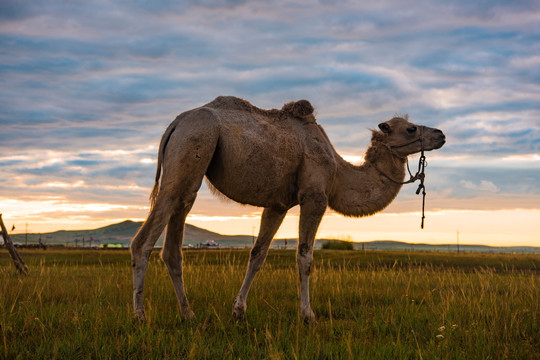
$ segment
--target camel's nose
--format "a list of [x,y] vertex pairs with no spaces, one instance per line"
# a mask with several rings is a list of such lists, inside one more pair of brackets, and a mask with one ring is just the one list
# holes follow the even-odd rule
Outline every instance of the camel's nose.
[[435,133],[439,136],[440,144],[441,142],[440,147],[441,147],[445,144],[446,140],[446,137],[442,131],[438,129],[436,129]]
[[434,149],[438,149],[442,147],[445,143],[446,142],[446,138],[444,134],[441,130],[434,128],[433,129],[433,136],[432,138],[434,142]]
[[444,140],[445,139],[445,135],[444,134],[441,130],[437,129],[434,129],[435,134],[439,136]]

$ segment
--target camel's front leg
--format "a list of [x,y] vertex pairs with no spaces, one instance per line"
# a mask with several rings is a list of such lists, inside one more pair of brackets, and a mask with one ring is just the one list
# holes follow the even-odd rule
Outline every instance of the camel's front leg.
[[233,317],[237,319],[243,318],[247,306],[246,302],[249,290],[255,276],[265,261],[269,247],[274,236],[282,222],[287,212],[286,210],[278,210],[267,208],[262,212],[261,223],[259,234],[250,254],[250,258],[248,268],[241,288],[233,304]]
[[309,192],[300,197],[300,203],[301,209],[300,213],[299,236],[299,242],[297,254],[297,262],[299,274],[300,288],[300,306],[301,316],[305,323],[315,322],[315,316],[310,306],[309,291],[309,279],[313,257],[313,249],[316,233],[327,206],[327,197],[323,192],[317,193]]

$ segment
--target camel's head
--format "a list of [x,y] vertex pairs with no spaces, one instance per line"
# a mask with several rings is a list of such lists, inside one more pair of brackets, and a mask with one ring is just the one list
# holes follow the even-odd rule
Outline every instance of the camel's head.
[[404,157],[408,155],[420,152],[421,150],[428,151],[441,148],[445,142],[445,136],[442,131],[438,129],[420,125],[416,125],[408,121],[408,117],[395,117],[378,125],[380,131],[376,131],[373,135],[376,140],[384,143],[396,154]]

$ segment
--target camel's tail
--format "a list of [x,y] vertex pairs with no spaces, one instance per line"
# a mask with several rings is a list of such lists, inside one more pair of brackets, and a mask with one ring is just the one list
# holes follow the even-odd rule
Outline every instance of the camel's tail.
[[158,157],[155,181],[152,191],[150,195],[150,204],[151,202],[150,211],[154,208],[158,195],[160,188],[160,180],[163,163],[164,155],[167,144],[171,136],[174,131],[176,126],[176,122],[172,122],[167,129],[163,135],[160,144],[158,152]]
[[152,191],[150,195],[150,210],[152,210],[153,209],[156,202],[157,197],[159,190],[159,182],[160,164],[158,164],[157,177],[153,187]]

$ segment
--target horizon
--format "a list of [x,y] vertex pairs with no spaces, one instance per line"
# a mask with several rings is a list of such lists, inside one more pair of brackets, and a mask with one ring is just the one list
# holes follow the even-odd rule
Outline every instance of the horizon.
[[[360,163],[374,127],[397,114],[407,114],[414,123],[440,128],[448,138],[444,148],[427,153],[425,229],[420,229],[421,196],[415,195],[416,185],[405,185],[387,209],[373,216],[354,220],[327,210],[316,237],[350,238],[358,243],[374,237],[414,243],[450,243],[460,232],[460,243],[499,246],[540,246],[540,27],[540,4],[528,1],[477,4],[463,1],[426,0],[420,4],[410,0],[368,4],[346,1],[338,3],[296,1],[252,2],[232,0],[211,0],[200,3],[168,2],[124,4],[112,1],[72,3],[54,0],[0,3],[0,69],[3,85],[0,89],[0,169],[0,211],[9,230],[15,224],[15,235],[26,229],[36,234],[54,229],[96,228],[128,219],[143,221],[148,213],[160,138],[169,123],[180,113],[202,105],[221,95],[237,95],[262,108],[279,108],[290,100],[308,99],[315,108],[316,117],[339,154],[352,163]],[[222,234],[257,234],[262,209],[219,200],[204,183],[186,222]],[[297,238],[299,210],[297,206],[290,211],[275,237]],[[419,157],[409,157],[413,167]]]
[[[459,234],[457,234],[457,242],[434,243],[424,242],[411,242],[404,240],[387,239],[383,238],[359,241],[353,239],[349,236],[333,237],[324,237],[316,236],[316,241],[342,241],[360,244],[362,243],[385,242],[390,242],[407,244],[412,245],[443,246],[455,247],[456,246],[473,246],[471,247],[480,246],[507,248],[512,248],[527,247],[540,249],[540,245],[489,245],[477,243],[463,243],[459,242]],[[81,229],[82,228],[68,230],[63,228],[46,232],[10,233],[10,235],[45,235],[60,232],[90,232],[117,225],[129,222],[136,224],[142,224],[145,220],[135,221],[131,219],[126,219],[122,221],[95,228]],[[214,233],[221,236],[225,235],[226,236],[251,237],[251,234],[223,234],[201,227],[186,222],[186,224],[194,227]],[[296,241],[298,240],[298,236],[294,237],[276,237],[271,241],[289,240]],[[27,243],[32,244],[37,242],[30,239]],[[222,241],[213,239],[217,242]],[[0,240],[2,236],[0,233]],[[46,244],[47,240],[43,243]]]

